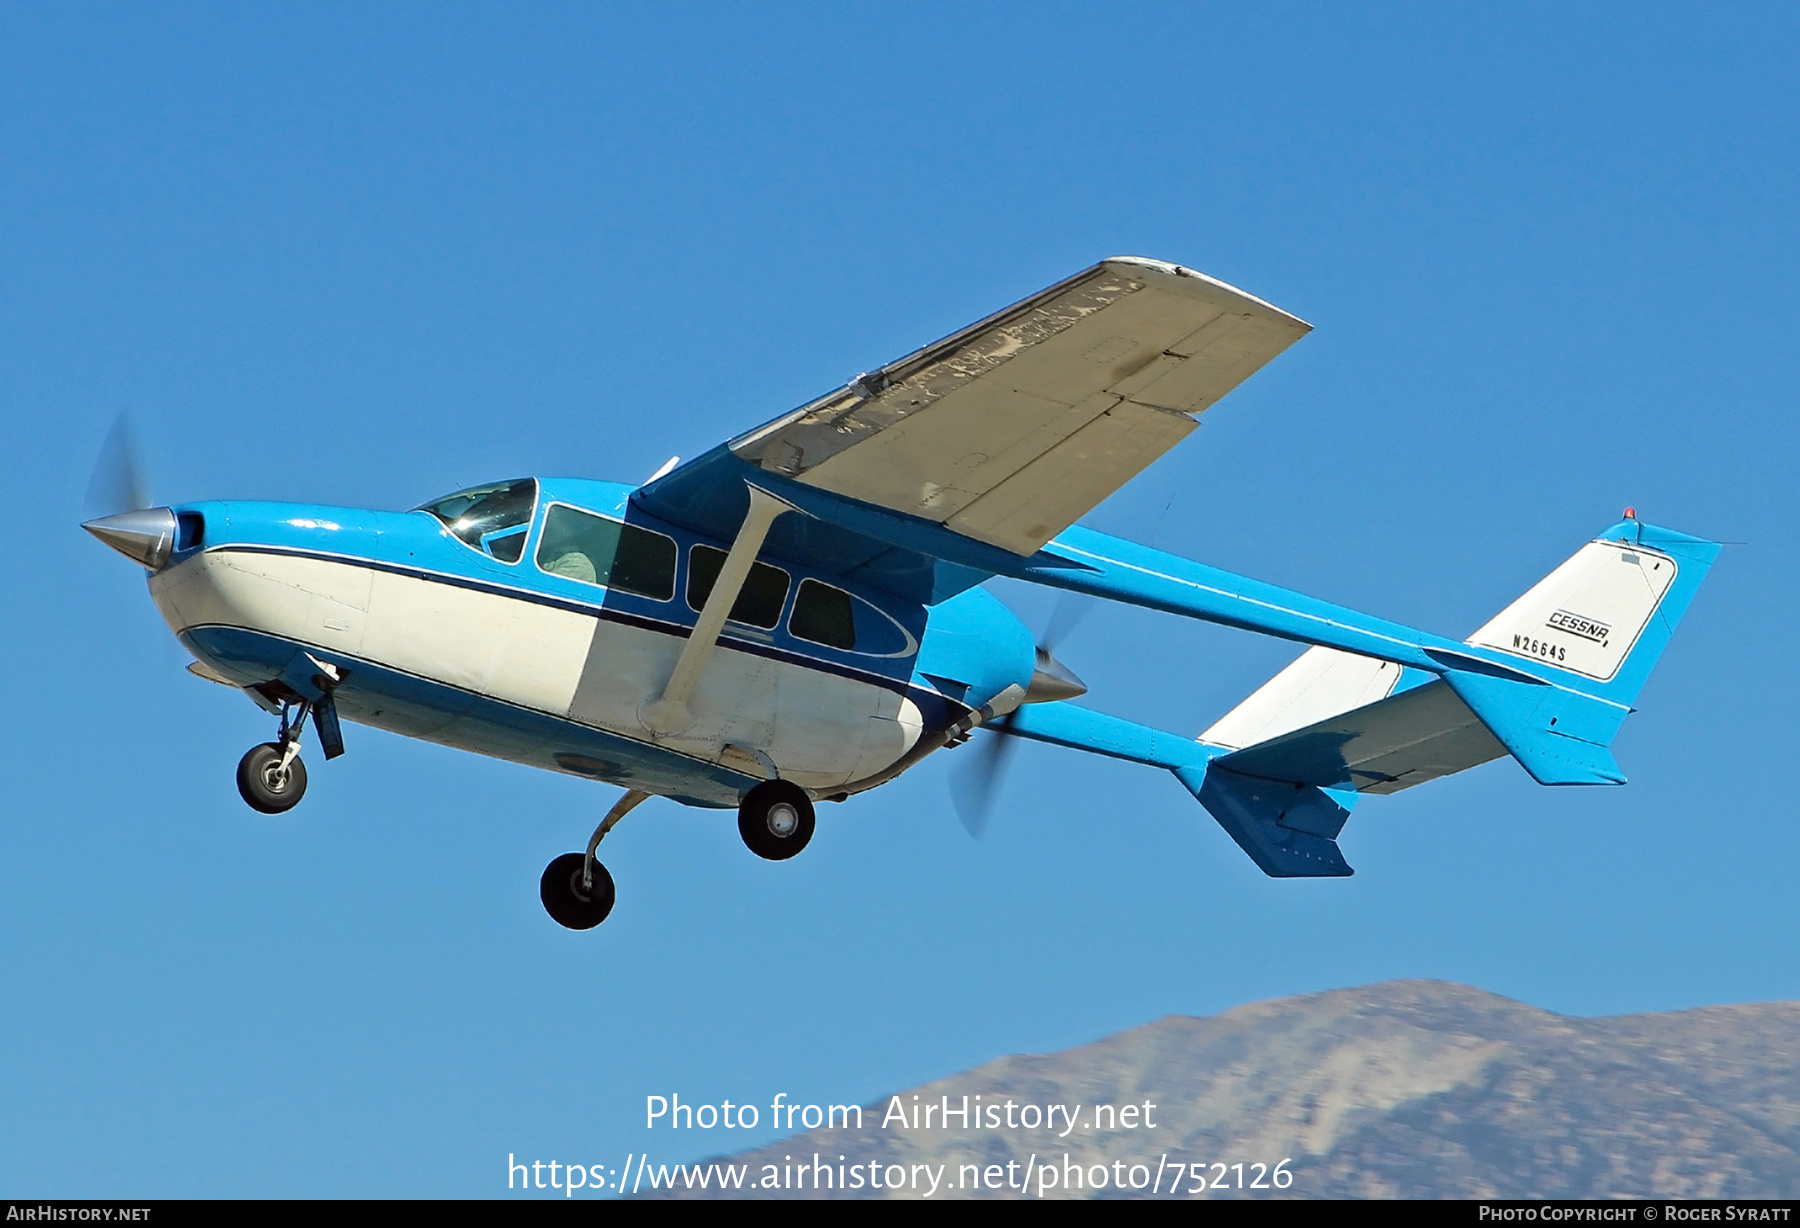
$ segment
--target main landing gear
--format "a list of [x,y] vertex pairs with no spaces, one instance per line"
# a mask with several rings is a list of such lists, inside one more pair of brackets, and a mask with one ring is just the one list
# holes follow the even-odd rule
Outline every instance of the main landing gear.
[[771,780],[756,786],[740,801],[738,825],[741,837],[752,852],[767,860],[784,860],[795,856],[805,848],[814,833],[815,819],[811,799],[805,791],[789,781]]
[[540,879],[540,898],[551,918],[564,927],[575,930],[591,929],[607,919],[615,902],[615,885],[610,873],[595,857],[598,846],[608,832],[631,810],[651,795],[647,791],[629,790],[612,808],[594,832],[584,853],[568,853],[553,859]]
[[[608,870],[594,858],[599,844],[623,816],[651,795],[644,791],[630,790],[613,806],[592,836],[585,853],[567,853],[556,858],[547,866],[540,880],[540,899],[552,919],[566,928],[583,931],[600,925],[609,915],[615,903],[615,884]],[[739,808],[739,831],[746,845],[760,857],[770,860],[785,860],[798,854],[809,843],[815,828],[814,810],[808,793],[790,782],[770,779],[755,787],[743,798]]]
[[590,862],[588,854],[568,853],[554,859],[545,870],[540,881],[540,898],[547,912],[559,924],[571,930],[585,930],[600,925],[612,911],[616,896],[614,880],[604,865],[596,861]]

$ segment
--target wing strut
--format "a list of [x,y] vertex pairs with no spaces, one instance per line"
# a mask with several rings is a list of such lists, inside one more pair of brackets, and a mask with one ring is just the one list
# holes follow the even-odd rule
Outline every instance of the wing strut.
[[688,703],[773,522],[780,514],[799,509],[758,486],[747,483],[750,503],[746,517],[734,540],[701,613],[660,697],[644,703],[639,710],[640,723],[653,734],[676,735],[691,726],[694,721]]

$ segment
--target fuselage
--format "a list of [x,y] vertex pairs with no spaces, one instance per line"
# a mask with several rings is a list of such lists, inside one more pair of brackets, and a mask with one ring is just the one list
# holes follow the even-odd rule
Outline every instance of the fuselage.
[[639,713],[667,682],[729,544],[650,517],[630,502],[631,486],[573,478],[496,484],[487,505],[512,509],[499,517],[455,516],[457,495],[415,512],[390,512],[262,502],[207,502],[176,505],[182,527],[171,558],[148,582],[163,617],[205,669],[238,686],[270,688],[302,651],[341,673],[335,701],[343,719],[542,768],[585,776],[702,805],[735,806],[746,789],[776,774],[826,798],[882,780],[993,698],[1030,686],[1035,664],[1032,637],[1001,603],[977,587],[930,607],[887,591],[769,558],[758,563],[694,692],[691,725],[674,735],[651,733]]

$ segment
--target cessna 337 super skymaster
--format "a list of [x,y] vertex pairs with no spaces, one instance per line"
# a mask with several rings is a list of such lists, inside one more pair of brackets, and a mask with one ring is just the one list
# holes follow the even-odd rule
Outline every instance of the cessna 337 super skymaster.
[[[556,857],[540,880],[544,907],[564,927],[589,929],[610,913],[615,885],[594,854],[609,829],[647,796],[736,811],[742,840],[762,858],[788,859],[812,838],[815,801],[840,801],[884,783],[978,727],[1170,770],[1269,876],[1348,876],[1337,838],[1354,803],[1510,755],[1542,785],[1623,784],[1609,746],[1720,546],[1625,516],[1463,642],[1441,638],[1083,528],[1074,522],[1197,427],[1196,416],[1311,329],[1298,318],[1189,268],[1135,257],[1107,260],[640,485],[530,477],[464,490],[405,513],[231,500],[134,509],[86,523],[88,532],[147,567],[151,594],[203,678],[240,690],[279,721],[276,740],[248,751],[237,770],[243,799],[266,814],[291,809],[307,786],[300,737],[309,718],[327,760],[344,752],[340,718],[625,788],[582,852]],[[1195,740],[1073,704],[1086,690],[980,583],[998,575],[1286,638],[1312,647]]]

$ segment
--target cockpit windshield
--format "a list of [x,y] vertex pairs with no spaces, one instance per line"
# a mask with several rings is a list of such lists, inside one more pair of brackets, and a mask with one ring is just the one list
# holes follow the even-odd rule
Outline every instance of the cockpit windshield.
[[526,534],[536,502],[537,486],[535,479],[528,478],[484,485],[461,491],[423,505],[415,510],[429,512],[444,524],[452,534],[474,548],[483,550],[504,562],[517,562],[521,556]]

